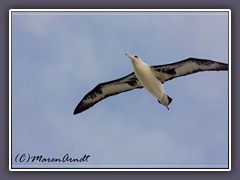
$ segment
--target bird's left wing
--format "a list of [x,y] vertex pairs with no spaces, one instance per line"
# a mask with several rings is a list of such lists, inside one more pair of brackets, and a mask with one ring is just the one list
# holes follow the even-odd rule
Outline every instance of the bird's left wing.
[[91,107],[100,101],[110,96],[114,95],[131,90],[138,88],[142,88],[143,87],[141,83],[139,82],[134,73],[132,73],[124,77],[111,81],[103,83],[98,84],[95,88],[85,95],[78,105],[77,106],[74,111],[74,114],[77,114],[82,112]]
[[155,66],[151,66],[154,73],[159,80],[163,83],[166,81],[179,77],[203,71],[222,71],[220,70],[227,71],[228,69],[228,64],[223,63],[205,59],[189,58],[178,62],[164,65]]

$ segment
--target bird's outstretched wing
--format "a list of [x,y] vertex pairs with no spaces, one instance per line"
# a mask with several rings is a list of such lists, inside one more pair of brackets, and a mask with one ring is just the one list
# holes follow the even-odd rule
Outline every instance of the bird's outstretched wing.
[[164,65],[152,66],[151,66],[154,73],[159,80],[163,83],[166,81],[179,77],[198,72],[205,71],[227,71],[228,69],[228,64],[223,63],[205,59],[189,58],[178,62]]
[[138,88],[142,88],[143,87],[142,85],[136,77],[134,73],[132,73],[124,77],[111,81],[103,83],[98,84],[95,88],[85,95],[75,109],[73,114],[77,114],[82,112],[91,107],[100,101],[110,96],[114,95],[131,90]]

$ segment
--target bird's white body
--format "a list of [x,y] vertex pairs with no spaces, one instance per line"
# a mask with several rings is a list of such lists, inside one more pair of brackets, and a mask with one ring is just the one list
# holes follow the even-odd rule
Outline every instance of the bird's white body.
[[142,59],[137,56],[133,56],[128,54],[126,54],[132,61],[134,71],[136,76],[141,83],[151,94],[157,98],[159,102],[167,107],[167,108],[171,101],[164,91],[163,84],[159,81],[149,65],[148,65],[141,60]]

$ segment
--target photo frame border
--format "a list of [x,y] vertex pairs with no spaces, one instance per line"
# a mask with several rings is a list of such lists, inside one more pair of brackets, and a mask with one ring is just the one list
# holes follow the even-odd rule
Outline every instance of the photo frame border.
[[[9,12],[9,170],[12,171],[231,171],[231,10],[229,9],[10,9]],[[11,79],[12,71],[12,50],[11,52],[12,46],[12,36],[11,32],[12,24],[12,13],[15,12],[112,12],[110,11],[117,12],[228,12],[228,32],[229,30],[228,37],[228,62],[229,66],[228,77],[228,92],[229,90],[228,99],[228,168],[84,168],[26,168],[13,168],[12,165],[12,110],[11,112],[12,106],[12,83]]]

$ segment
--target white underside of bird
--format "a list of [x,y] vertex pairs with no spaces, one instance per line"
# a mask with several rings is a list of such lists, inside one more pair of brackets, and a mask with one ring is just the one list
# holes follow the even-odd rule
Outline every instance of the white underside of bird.
[[171,102],[173,100],[168,96],[167,95],[164,90],[163,85],[158,79],[154,73],[151,67],[152,66],[150,66],[141,60],[142,59],[137,56],[134,56],[127,53],[125,53],[132,61],[134,72],[136,76],[143,86],[145,88],[155,97],[157,98],[158,102],[162,104],[168,108],[169,110],[168,106]]

